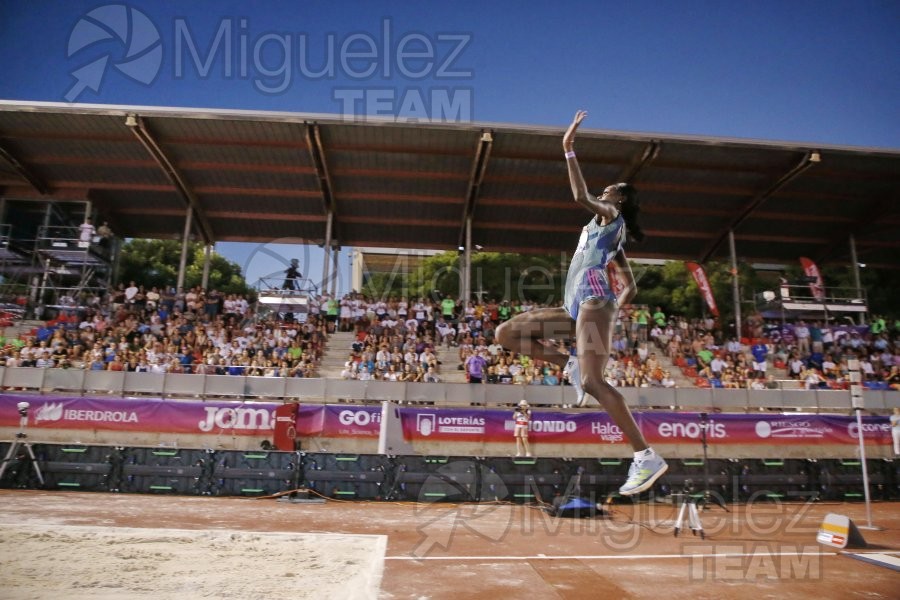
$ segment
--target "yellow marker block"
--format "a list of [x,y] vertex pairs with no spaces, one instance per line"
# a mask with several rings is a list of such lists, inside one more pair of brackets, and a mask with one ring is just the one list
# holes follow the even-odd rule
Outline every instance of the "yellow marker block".
[[841,549],[848,547],[848,545],[855,547],[865,547],[866,543],[861,534],[851,520],[847,516],[834,513],[829,513],[825,517],[817,532],[816,541],[822,544]]

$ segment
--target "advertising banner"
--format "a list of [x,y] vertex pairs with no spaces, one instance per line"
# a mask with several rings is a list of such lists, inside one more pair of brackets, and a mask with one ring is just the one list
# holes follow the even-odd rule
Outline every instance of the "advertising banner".
[[[276,409],[282,403],[170,400],[151,398],[134,399],[20,395],[2,394],[0,398],[0,427],[18,428],[20,423],[17,402],[29,402],[28,434],[34,438],[41,429],[98,430],[223,435],[273,435]],[[699,442],[705,430],[708,444],[777,445],[829,444],[857,446],[859,431],[855,417],[842,415],[788,415],[708,414],[702,419],[700,413],[641,412],[634,415],[637,423],[649,444],[665,444]],[[513,439],[514,419],[513,410],[466,408],[411,408],[399,407],[404,438],[408,441],[508,443]],[[550,410],[532,410],[529,439],[535,443],[570,444],[627,444],[623,433],[604,412],[567,413]],[[381,422],[381,407],[348,405],[298,405],[296,419],[297,437],[360,438],[378,439]],[[889,419],[883,416],[867,416],[862,419],[865,439],[868,444],[888,445],[892,443]]]

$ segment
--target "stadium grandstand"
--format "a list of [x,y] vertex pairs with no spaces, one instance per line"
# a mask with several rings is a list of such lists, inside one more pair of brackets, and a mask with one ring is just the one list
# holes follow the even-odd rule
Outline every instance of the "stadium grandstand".
[[[520,254],[567,254],[585,215],[571,200],[556,129],[496,124],[353,122],[328,115],[5,102],[0,104],[0,270],[3,276],[3,435],[11,439],[17,430],[16,402],[32,403],[31,422],[47,443],[87,438],[94,444],[176,444],[180,447],[246,449],[311,447],[328,453],[492,456],[509,454],[508,411],[522,400],[544,414],[532,424],[539,456],[595,457],[598,439],[615,461],[628,454],[617,428],[592,408],[579,409],[566,371],[501,348],[493,333],[504,320],[542,305],[518,298],[482,299],[472,288],[472,255],[476,248]],[[758,311],[742,316],[740,302],[735,304],[737,327],[689,314],[665,315],[658,306],[623,306],[605,378],[620,389],[667,457],[689,461],[699,454],[697,415],[717,415],[709,430],[719,460],[784,458],[842,460],[857,456],[849,415],[864,405],[875,458],[892,457],[887,413],[900,405],[900,354],[897,323],[867,313],[865,289],[846,290],[784,285],[758,298]],[[874,149],[586,130],[579,139],[579,157],[589,181],[629,181],[640,187],[647,241],[629,248],[629,256],[644,261],[730,261],[772,266],[806,257],[820,265],[843,265],[857,275],[860,264],[896,271],[900,153]],[[124,238],[170,239],[175,235],[186,243],[293,241],[324,246],[323,279],[261,288],[257,301],[200,287],[184,289],[184,257],[175,280],[159,289],[116,279],[116,261]],[[460,297],[374,298],[336,288],[335,253],[349,247],[368,249],[359,267],[384,268],[383,247],[409,253],[460,252]],[[472,364],[483,364],[485,385],[470,385]],[[350,496],[377,495],[371,488],[336,488]],[[283,422],[290,422],[290,441],[278,436]],[[882,483],[895,492],[892,476],[880,475]]]

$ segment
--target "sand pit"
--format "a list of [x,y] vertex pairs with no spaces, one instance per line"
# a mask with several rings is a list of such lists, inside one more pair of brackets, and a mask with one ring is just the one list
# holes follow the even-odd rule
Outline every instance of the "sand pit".
[[255,599],[283,597],[300,598],[336,598],[364,600],[377,598],[386,543],[385,536],[258,532],[226,530],[207,531],[58,525],[23,525],[7,523],[0,524],[0,563],[2,570],[2,597],[7,600],[57,598],[102,600],[109,599],[214,598]]

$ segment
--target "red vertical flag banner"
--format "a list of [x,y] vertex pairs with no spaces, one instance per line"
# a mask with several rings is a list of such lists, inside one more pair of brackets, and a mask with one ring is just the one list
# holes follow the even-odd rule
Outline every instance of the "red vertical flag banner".
[[810,259],[806,257],[800,257],[799,260],[806,276],[811,278],[815,278],[815,281],[811,281],[809,285],[813,296],[818,300],[823,300],[825,296],[824,291],[824,283],[817,265]]
[[690,272],[707,304],[712,314],[717,317],[720,315],[714,298],[712,292],[711,287],[702,266],[695,262],[684,262]]

